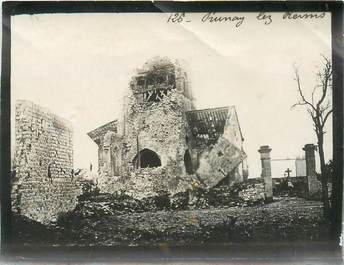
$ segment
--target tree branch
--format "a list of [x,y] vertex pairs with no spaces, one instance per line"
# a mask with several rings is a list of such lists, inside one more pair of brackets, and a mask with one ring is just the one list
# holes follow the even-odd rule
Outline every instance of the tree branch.
[[320,106],[324,100],[327,94],[327,92],[329,85],[330,79],[331,81],[332,72],[331,61],[330,63],[329,59],[324,56],[323,57],[325,61],[325,68],[321,74],[321,72],[319,73],[320,81],[322,84],[322,95],[320,99],[317,104],[317,108],[320,107]]
[[298,91],[301,97],[302,101],[293,105],[292,108],[298,105],[307,105],[313,109],[315,112],[316,110],[316,109],[314,105],[312,104],[307,100],[306,99],[302,91],[300,79],[298,70],[296,66],[294,66],[295,78],[296,83],[297,81]]
[[333,109],[331,109],[325,116],[323,122],[323,127],[325,125],[328,118],[333,111]]

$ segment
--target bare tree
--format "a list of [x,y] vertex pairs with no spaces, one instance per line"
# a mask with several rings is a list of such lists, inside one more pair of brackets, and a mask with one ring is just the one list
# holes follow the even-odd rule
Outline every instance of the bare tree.
[[325,125],[332,112],[331,96],[332,88],[332,65],[330,59],[322,55],[324,61],[322,69],[319,70],[316,75],[317,83],[313,90],[311,95],[307,98],[302,87],[298,68],[294,66],[295,79],[298,89],[300,100],[291,107],[293,108],[297,106],[304,106],[312,119],[313,124],[313,128],[316,134],[318,143],[318,148],[320,160],[320,165],[321,173],[320,178],[322,186],[322,199],[324,207],[324,213],[326,217],[329,217],[330,209],[330,205],[328,195],[328,175],[324,153],[324,143]]

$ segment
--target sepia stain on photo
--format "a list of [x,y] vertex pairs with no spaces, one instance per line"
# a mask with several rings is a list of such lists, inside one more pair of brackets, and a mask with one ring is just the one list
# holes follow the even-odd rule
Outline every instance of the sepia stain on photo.
[[16,245],[75,246],[157,246],[165,253],[172,246],[200,246],[214,243],[293,242],[314,242],[330,240],[333,165],[332,148],[332,96],[331,13],[234,13],[196,12],[192,13],[37,14],[12,16],[11,101],[11,159],[12,240]]

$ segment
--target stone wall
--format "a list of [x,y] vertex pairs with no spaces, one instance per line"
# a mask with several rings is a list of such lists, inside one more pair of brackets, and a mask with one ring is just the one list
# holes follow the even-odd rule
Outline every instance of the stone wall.
[[173,90],[159,102],[148,105],[139,104],[133,97],[131,103],[128,105],[129,109],[127,113],[125,122],[126,126],[126,134],[123,140],[127,149],[123,156],[124,164],[128,165],[130,173],[135,166],[132,162],[137,154],[138,150],[148,149],[154,151],[160,158],[162,167],[173,167],[177,170],[173,175],[185,175],[184,158],[185,152],[188,148],[186,141],[185,110],[188,110],[188,101],[183,94],[177,91]]
[[[115,138],[118,136],[117,132],[117,128],[118,124],[117,120],[114,120],[88,133],[88,134],[92,139],[98,146],[98,174],[104,178],[109,176],[120,175],[121,168],[120,165],[121,159],[118,151],[122,148],[121,144],[121,140]],[[117,144],[118,146],[114,146]]]
[[72,129],[70,124],[65,120],[51,113],[47,110],[31,102],[21,100],[16,103],[15,124],[15,145],[14,156],[12,164],[12,211],[43,223],[48,223],[54,220],[60,212],[65,212],[73,209],[77,202],[77,196],[81,194],[81,190],[74,176],[73,167],[73,162]]
[[247,156],[243,150],[243,141],[236,113],[234,107],[230,107],[223,134],[214,145],[203,150],[197,155],[199,166],[196,172],[197,172],[205,185],[210,188],[218,184],[222,179],[226,178],[227,183],[230,185],[237,182],[241,182],[244,180],[242,171],[245,160]]

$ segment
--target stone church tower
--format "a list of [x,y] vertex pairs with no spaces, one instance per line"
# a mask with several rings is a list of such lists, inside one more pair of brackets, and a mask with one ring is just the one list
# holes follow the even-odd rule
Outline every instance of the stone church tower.
[[130,83],[130,93],[126,106],[123,123],[123,141],[127,146],[128,149],[123,158],[124,162],[128,166],[127,170],[149,167],[166,166],[176,174],[184,174],[184,155],[188,147],[186,112],[194,109],[192,95],[187,74],[183,69],[178,62],[173,63],[167,59],[163,58],[157,58],[146,63],[142,69],[138,70],[137,74],[132,79]]
[[131,79],[121,118],[87,133],[98,146],[98,153],[99,173],[101,185],[108,193],[117,190],[123,190],[134,196],[150,196],[162,191],[172,194],[189,189],[192,182],[197,181],[204,187],[209,188],[219,184],[224,185],[243,180],[247,174],[245,159],[246,155],[243,149],[243,138],[234,106],[200,110],[196,110],[189,80],[185,67],[180,62],[158,57],[147,62]]

